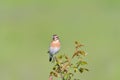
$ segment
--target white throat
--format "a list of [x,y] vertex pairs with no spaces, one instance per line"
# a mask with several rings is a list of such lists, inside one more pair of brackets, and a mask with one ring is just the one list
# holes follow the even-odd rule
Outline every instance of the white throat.
[[59,41],[60,40],[55,40],[54,43],[58,43]]

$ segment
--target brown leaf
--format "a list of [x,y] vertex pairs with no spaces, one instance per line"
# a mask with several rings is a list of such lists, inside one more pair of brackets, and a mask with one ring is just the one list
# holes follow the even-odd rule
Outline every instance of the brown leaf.
[[80,68],[79,71],[81,73],[83,73],[84,69],[82,68]]
[[89,71],[89,69],[85,68],[86,71]]
[[85,71],[90,71],[86,68],[81,68],[80,67],[79,72],[83,73]]
[[70,62],[70,58],[69,57],[65,55],[65,60],[66,58],[67,62]]
[[65,63],[62,68],[61,70],[64,71],[66,70],[67,72],[69,65],[70,67],[70,63]]
[[85,51],[81,51],[83,50],[79,51],[80,54],[84,56],[86,56],[86,55]]
[[77,40],[76,42],[75,40],[75,44],[78,44]]
[[53,72],[50,72],[50,76],[53,76],[58,77],[58,73],[54,71],[55,72],[51,71]]
[[77,51],[73,54],[72,58],[76,56],[79,56],[79,51]]

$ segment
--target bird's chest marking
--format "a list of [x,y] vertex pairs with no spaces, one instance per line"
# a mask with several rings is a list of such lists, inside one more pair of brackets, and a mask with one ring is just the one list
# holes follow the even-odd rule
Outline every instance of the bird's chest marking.
[[53,41],[51,44],[51,47],[60,47],[60,42]]

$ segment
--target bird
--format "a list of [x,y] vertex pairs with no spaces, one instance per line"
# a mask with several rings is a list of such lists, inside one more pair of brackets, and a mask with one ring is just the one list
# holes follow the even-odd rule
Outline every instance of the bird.
[[49,52],[49,59],[50,63],[54,58],[54,55],[58,53],[60,49],[61,46],[59,38],[56,34],[52,36],[52,40],[50,44],[48,54]]

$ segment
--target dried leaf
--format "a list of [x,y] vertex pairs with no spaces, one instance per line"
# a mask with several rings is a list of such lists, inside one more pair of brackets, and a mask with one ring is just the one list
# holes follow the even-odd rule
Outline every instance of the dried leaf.
[[79,56],[79,51],[77,51],[73,54],[72,58],[76,57],[74,56]]
[[56,70],[56,66],[55,67],[54,65],[53,70]]
[[60,70],[64,71],[68,71],[68,67],[71,65],[69,63],[65,63],[62,67],[62,69]]
[[79,61],[81,65],[86,65],[88,63],[85,61],[79,60],[81,61]]
[[75,75],[73,73],[69,73],[69,74],[71,77]]
[[70,62],[70,58],[69,57],[65,55],[65,60],[66,58],[67,62]]
[[77,67],[74,67],[74,71],[75,73],[79,70],[78,69]]
[[55,71],[53,75],[56,77],[58,77],[58,75]]
[[79,53],[84,56],[86,55],[85,51],[80,50]]
[[57,59],[62,59],[63,57],[63,55],[61,55],[57,57],[59,58]]
[[77,40],[76,42],[75,40],[75,44],[78,44]]
[[85,68],[86,71],[89,71],[89,69]]
[[86,68],[81,68],[80,67],[79,72],[82,73],[85,71],[90,71]]
[[79,71],[81,73],[83,73],[84,69],[82,68],[80,68]]

